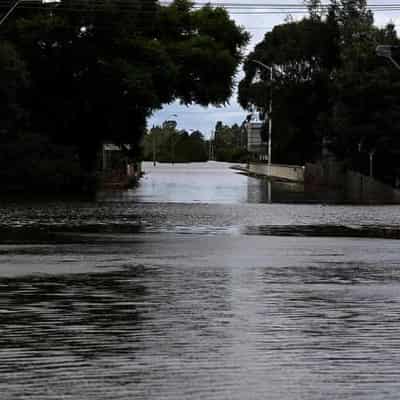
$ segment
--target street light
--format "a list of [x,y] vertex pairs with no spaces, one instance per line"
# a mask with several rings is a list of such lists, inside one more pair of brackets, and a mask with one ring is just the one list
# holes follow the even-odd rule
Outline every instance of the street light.
[[[272,89],[271,87],[271,92],[269,104],[269,122],[268,143],[268,165],[270,168],[272,161],[272,154],[271,156],[272,150],[271,152],[272,146]],[[252,59],[250,59],[250,61],[270,71],[270,78],[271,84],[272,86],[273,74],[273,67],[267,65],[258,60]]]
[[373,172],[373,161],[375,153],[375,149],[373,149],[369,151],[369,176],[372,177],[373,177],[374,173]]
[[[376,150],[377,149],[373,148],[368,151],[369,159],[369,176],[372,177],[373,177],[374,173],[373,168],[374,158]],[[363,152],[363,147],[364,137],[359,141],[358,146],[358,151],[359,153]]]
[[390,60],[396,67],[396,68],[400,70],[400,66],[394,59],[392,54],[392,50],[398,48],[399,48],[399,46],[385,45],[378,45],[376,48],[376,54],[379,56],[384,57]]
[[16,0],[11,6],[9,10],[1,17],[0,21],[0,25],[4,23],[4,22],[17,7],[19,4],[24,3],[38,3],[43,4],[56,3],[60,3],[61,0]]
[[[175,146],[174,133],[174,129],[171,133],[171,163],[174,164],[175,158]],[[173,117],[177,118],[179,116],[176,114],[171,114],[168,119],[171,119],[169,118]],[[175,122],[175,126],[176,128],[176,124]]]
[[[378,45],[376,48],[376,54],[379,56],[389,59],[395,67],[399,70],[400,70],[400,66],[393,57],[392,50],[395,49],[399,49],[400,47],[400,46],[386,45]],[[369,153],[369,166],[370,176],[373,177],[373,161],[375,153],[375,149],[372,149]]]
[[153,126],[152,139],[153,155],[153,166],[156,166],[156,134],[154,128],[154,124]]

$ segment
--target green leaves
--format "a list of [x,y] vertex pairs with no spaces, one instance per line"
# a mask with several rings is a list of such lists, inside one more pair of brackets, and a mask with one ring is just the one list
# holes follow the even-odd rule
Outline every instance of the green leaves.
[[[187,104],[222,104],[228,100],[232,92],[234,75],[241,60],[243,47],[247,44],[249,37],[229,16],[224,9],[207,6],[201,9],[194,9],[191,1],[177,0],[167,6],[161,6],[156,0],[134,0],[128,3],[121,0],[111,0],[100,3],[94,0],[64,0],[55,8],[25,12],[15,15],[15,22],[8,25],[7,35],[22,59],[20,67],[21,79],[28,74],[24,72],[25,65],[32,82],[27,98],[27,107],[30,113],[30,129],[41,132],[54,141],[76,145],[84,150],[85,158],[90,147],[94,154],[103,140],[135,144],[139,143],[144,133],[148,116],[163,105],[178,99]],[[6,101],[13,102],[10,91]],[[9,61],[15,58],[9,51]]]
[[[311,18],[296,22],[292,22],[277,26],[270,32],[266,34],[264,40],[256,46],[254,51],[249,55],[244,65],[246,75],[239,86],[239,101],[242,106],[250,109],[254,104],[265,111],[272,95],[273,105],[273,125],[274,147],[273,151],[277,162],[300,164],[314,157],[318,133],[315,129],[316,117],[320,113],[327,112],[330,106],[330,82],[333,76],[335,67],[339,62],[337,47],[337,39],[338,33],[335,26],[317,18]],[[251,60],[257,60],[273,68],[273,80],[271,83],[269,68],[262,68]]]
[[[319,1],[309,1],[310,17],[297,22],[292,22],[277,26],[259,43],[244,64],[246,75],[239,86],[239,100],[243,107],[250,108],[254,105],[265,109],[271,93],[273,100],[273,128],[275,160],[283,162],[303,163],[319,157],[322,143],[326,138],[336,156],[351,163],[360,157],[358,144],[362,143],[363,152],[375,151],[381,160],[399,151],[400,111],[399,93],[400,87],[400,73],[388,61],[377,57],[375,50],[377,44],[399,45],[399,40],[392,24],[380,29],[373,25],[373,17],[364,0],[334,0],[325,18],[318,13]],[[376,169],[377,174],[386,175],[394,166],[382,160]],[[260,68],[251,59],[258,60],[274,68],[274,81],[270,82],[268,70]]]
[[179,99],[186,104],[195,103],[203,105],[213,104],[218,105],[226,102],[232,94],[234,76],[241,58],[241,51],[248,41],[249,36],[231,20],[224,9],[207,6],[199,10],[191,11],[189,7],[185,6],[185,1],[181,0],[161,10],[159,18],[160,32],[160,40],[165,46],[173,64],[177,67],[178,74],[175,84],[175,89],[171,94],[171,101]]
[[215,136],[214,143],[216,160],[230,162],[242,162],[248,159],[246,134],[244,129],[235,124],[231,126],[225,125],[220,121],[218,121],[215,127]]
[[154,160],[162,162],[191,162],[206,161],[208,157],[207,145],[201,132],[195,131],[190,134],[185,131],[177,131],[175,127],[168,124],[164,123],[163,127],[153,127],[148,134],[145,135],[143,143],[145,160]]
[[21,99],[23,94],[29,86],[29,74],[24,63],[14,48],[10,43],[4,41],[0,43],[0,102],[2,106],[0,108],[0,119],[1,123],[0,130],[0,135],[9,131],[14,130],[21,129],[23,123],[26,118],[26,113]]

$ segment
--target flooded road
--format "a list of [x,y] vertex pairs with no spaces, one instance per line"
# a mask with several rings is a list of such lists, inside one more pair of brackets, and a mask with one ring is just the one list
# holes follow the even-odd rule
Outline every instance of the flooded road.
[[[400,386],[400,206],[370,207],[314,204],[268,203],[266,182],[239,174],[221,162],[193,165],[145,165],[146,173],[138,188],[125,192],[101,193],[95,201],[1,202],[0,222],[0,399],[101,399],[281,399],[397,399]],[[287,198],[291,200],[300,189],[289,187]],[[284,199],[283,190],[279,186],[279,199]]]

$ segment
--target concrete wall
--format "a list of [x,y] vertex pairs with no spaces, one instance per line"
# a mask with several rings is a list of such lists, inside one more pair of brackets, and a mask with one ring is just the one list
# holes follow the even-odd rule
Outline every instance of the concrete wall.
[[396,204],[400,203],[400,191],[395,189],[372,178],[353,171],[348,171],[346,175],[345,190],[346,197],[348,201],[357,203],[376,204],[380,204],[384,203],[389,204]]
[[344,202],[360,204],[400,204],[400,190],[397,190],[372,178],[353,171],[345,171],[344,164],[330,161],[318,164],[307,164],[306,167],[289,165],[282,165],[274,164],[270,165],[262,163],[250,163],[247,170],[251,174],[263,176],[267,176],[293,182],[303,182],[308,186],[318,191],[318,186],[329,188],[335,188]]
[[343,163],[332,161],[325,161],[317,164],[306,164],[305,173],[305,184],[314,188],[314,185],[317,191],[319,186],[339,189],[343,194],[343,201],[358,204],[396,204],[400,203],[400,191],[395,189],[389,185],[380,182],[372,178],[350,170],[346,170]]
[[343,163],[328,160],[323,162],[313,164],[307,163],[305,167],[305,182],[307,185],[324,186],[328,186],[332,188],[339,188],[344,186],[346,178],[346,171]]
[[300,166],[286,165],[273,164],[269,166],[268,164],[260,163],[250,163],[249,165],[248,172],[252,174],[271,177],[276,178],[297,182],[304,182],[304,167]]

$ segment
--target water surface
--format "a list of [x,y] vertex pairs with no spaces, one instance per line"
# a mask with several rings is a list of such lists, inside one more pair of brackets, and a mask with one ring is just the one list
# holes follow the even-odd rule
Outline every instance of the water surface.
[[0,230],[0,390],[2,399],[264,399],[397,399],[400,388],[400,301],[399,206],[372,207],[314,204],[282,202],[269,204],[265,182],[239,174],[225,164],[209,163],[190,165],[145,165],[146,174],[138,188],[123,192],[101,193],[95,201],[9,201],[1,203]]

